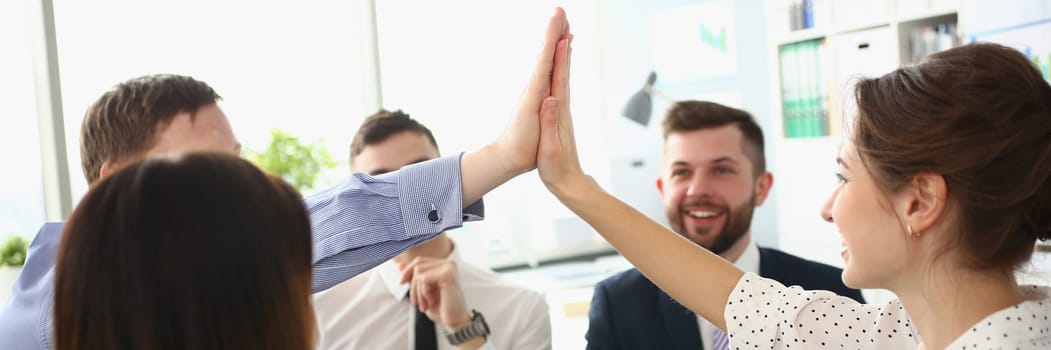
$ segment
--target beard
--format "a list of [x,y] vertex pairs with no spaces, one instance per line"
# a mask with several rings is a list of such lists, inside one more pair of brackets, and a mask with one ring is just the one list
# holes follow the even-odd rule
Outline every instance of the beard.
[[690,203],[690,205],[697,205],[720,208],[726,214],[726,220],[721,232],[716,232],[713,240],[709,245],[693,237],[709,234],[713,228],[707,227],[695,227],[692,232],[688,232],[683,222],[682,216],[684,211],[680,208],[674,215],[668,215],[668,220],[674,231],[698,245],[718,255],[723,253],[739,241],[749,230],[755,207],[756,194],[753,192],[749,199],[736,207],[728,207],[705,201]]

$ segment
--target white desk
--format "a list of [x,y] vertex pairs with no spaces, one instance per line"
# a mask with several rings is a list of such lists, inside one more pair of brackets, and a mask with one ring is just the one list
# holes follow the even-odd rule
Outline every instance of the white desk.
[[593,287],[596,283],[612,275],[630,268],[630,264],[620,254],[598,258],[590,262],[576,262],[556,264],[537,268],[505,272],[501,274],[516,282],[544,293],[550,308],[550,315],[552,326],[552,349],[582,349],[586,348],[585,334],[588,327],[588,318],[587,314],[592,295]]

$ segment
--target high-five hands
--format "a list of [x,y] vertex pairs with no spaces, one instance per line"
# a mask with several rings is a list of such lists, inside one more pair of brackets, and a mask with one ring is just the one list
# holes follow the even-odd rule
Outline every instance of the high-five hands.
[[536,168],[538,144],[540,136],[539,123],[539,115],[545,101],[553,96],[555,92],[553,88],[554,71],[561,62],[568,69],[565,55],[561,60],[557,56],[559,52],[566,53],[572,36],[569,31],[569,24],[562,8],[557,8],[550,19],[547,27],[543,46],[537,58],[536,67],[520,101],[517,112],[509,126],[496,140],[479,150],[465,153],[461,159],[461,177],[463,185],[463,205],[469,205],[497,186],[516,176]]
[[549,21],[543,47],[537,58],[537,64],[526,89],[522,97],[515,117],[510,126],[495,143],[510,164],[510,167],[522,173],[536,168],[536,153],[539,136],[537,117],[542,107],[542,102],[552,95],[554,83],[552,79],[553,72],[558,62],[558,47],[567,46],[572,37],[569,30],[569,24],[563,9],[558,7]]
[[540,111],[540,136],[537,157],[537,165],[542,182],[557,196],[566,195],[568,190],[592,181],[581,169],[577,153],[570,109],[570,95],[569,88],[571,45],[572,35],[568,40],[560,41],[555,50],[551,81],[551,96],[545,99]]

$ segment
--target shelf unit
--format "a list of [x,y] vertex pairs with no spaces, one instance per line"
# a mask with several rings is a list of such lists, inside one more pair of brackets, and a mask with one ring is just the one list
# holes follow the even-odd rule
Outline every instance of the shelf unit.
[[834,26],[819,27],[790,31],[774,31],[775,38],[774,43],[780,45],[815,39],[820,39],[831,36],[835,36],[863,30],[886,26],[890,27],[901,26],[907,27],[919,24],[930,24],[941,23],[949,18],[955,23],[958,11],[954,9],[943,9],[933,9],[920,13],[911,13],[898,15],[891,18],[886,18],[878,20],[868,20],[864,22]]
[[[771,61],[775,106],[781,106],[783,92],[776,89],[782,86],[781,48],[807,42],[819,42],[821,46],[819,53],[821,61],[833,63],[823,67],[820,73],[827,95],[828,106],[832,107],[841,105],[838,94],[849,75],[860,73],[864,75],[880,75],[903,65],[914,63],[911,54],[910,33],[920,28],[949,23],[956,24],[958,20],[958,1],[918,1],[900,0],[902,4],[910,4],[902,8],[896,0],[870,1],[865,2],[867,7],[884,9],[885,13],[859,18],[838,20],[829,13],[845,13],[850,11],[836,9],[840,7],[858,5],[858,0],[815,0],[814,18],[825,18],[812,28],[790,31],[784,26],[784,22],[770,19],[767,23],[775,23],[768,36],[773,39],[770,43]],[[880,49],[877,55],[893,57],[892,59],[868,58],[876,65],[858,66],[842,69],[843,58],[840,51],[854,45],[871,45],[886,45]],[[826,129],[834,133],[839,125],[835,124],[839,110],[831,108],[827,117],[830,122]],[[785,17],[786,13],[774,5],[768,16]],[[782,123],[781,132],[786,131]]]
[[[849,97],[845,97],[850,79],[859,73],[865,76],[877,76],[910,63],[910,34],[914,29],[946,23],[958,23],[960,0],[873,0],[813,0],[813,28],[789,31],[786,6],[794,0],[773,1],[767,8],[769,67],[773,129],[767,132],[768,147],[775,147],[777,156],[772,167],[775,178],[780,247],[788,252],[836,266],[843,266],[841,251],[841,237],[833,224],[824,222],[818,213],[835,186],[835,159],[842,143],[844,128],[850,121],[843,118],[852,114]],[[780,55],[784,46],[812,41],[820,42],[818,70],[826,104],[822,134],[791,137],[785,119],[782,80],[783,67]],[[888,291],[865,291],[870,302],[881,302],[893,297]]]

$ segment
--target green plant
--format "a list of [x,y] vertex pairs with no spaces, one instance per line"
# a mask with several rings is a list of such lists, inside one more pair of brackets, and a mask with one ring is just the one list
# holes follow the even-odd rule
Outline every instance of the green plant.
[[0,266],[9,266],[18,267],[22,266],[25,262],[28,246],[28,242],[20,236],[16,234],[13,234],[0,247]]
[[316,143],[312,144],[304,144],[296,137],[284,131],[276,129],[271,131],[271,138],[269,146],[261,152],[248,151],[246,155],[249,160],[266,172],[284,179],[301,192],[312,188],[319,174],[324,170],[334,167],[336,163],[322,145]]

